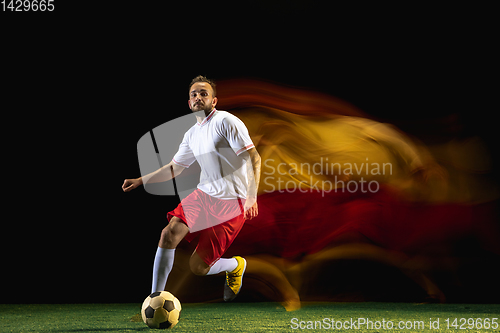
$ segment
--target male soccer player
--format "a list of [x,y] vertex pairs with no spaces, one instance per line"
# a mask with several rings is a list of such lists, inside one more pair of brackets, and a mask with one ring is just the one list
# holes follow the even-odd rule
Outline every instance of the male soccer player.
[[258,215],[257,190],[260,177],[261,159],[253,144],[246,127],[242,121],[228,112],[216,110],[217,99],[215,82],[203,76],[198,76],[190,83],[188,104],[198,121],[186,132],[177,152],[171,162],[151,174],[135,179],[126,179],[122,187],[124,192],[128,192],[143,184],[166,181],[176,177],[196,160],[199,164],[201,169],[200,181],[196,190],[182,200],[178,207],[166,215],[170,222],[162,231],[153,266],[152,292],[163,291],[169,274],[173,266],[175,249],[183,238],[191,242],[199,233],[199,242],[189,262],[192,273],[199,275],[211,275],[225,271],[224,301],[234,300],[241,288],[243,275],[246,268],[246,260],[238,256],[228,259],[221,258],[241,229],[245,220],[254,218]]

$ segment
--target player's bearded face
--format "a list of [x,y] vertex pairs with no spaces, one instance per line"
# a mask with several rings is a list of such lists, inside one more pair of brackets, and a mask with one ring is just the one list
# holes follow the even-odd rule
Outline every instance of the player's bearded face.
[[194,112],[202,111],[209,112],[212,110],[212,105],[211,101],[208,103],[203,102],[205,101],[199,101],[192,104],[191,110]]
[[192,111],[195,112],[203,111],[207,114],[213,109],[217,101],[215,97],[213,97],[213,91],[209,84],[202,82],[196,83],[191,87],[189,104]]

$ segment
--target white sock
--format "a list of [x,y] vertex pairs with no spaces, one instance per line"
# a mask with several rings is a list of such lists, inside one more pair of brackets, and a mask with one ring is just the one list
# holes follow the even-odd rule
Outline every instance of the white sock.
[[168,276],[172,269],[174,261],[175,253],[175,249],[166,249],[158,247],[154,261],[153,272],[152,289],[151,293],[164,290],[167,280]]
[[223,271],[230,272],[234,271],[238,265],[238,261],[234,258],[226,259],[220,258],[216,263],[212,265],[207,275],[212,275],[217,274]]

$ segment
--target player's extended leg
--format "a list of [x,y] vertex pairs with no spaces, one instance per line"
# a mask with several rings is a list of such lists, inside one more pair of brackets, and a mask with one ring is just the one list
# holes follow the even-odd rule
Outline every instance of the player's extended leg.
[[195,250],[190,259],[190,268],[193,273],[200,276],[217,274],[221,272],[233,272],[237,268],[239,264],[238,259],[234,258],[228,258],[230,259],[222,258],[218,259],[211,267],[207,264],[205,262]]
[[169,223],[162,231],[154,262],[152,284],[152,293],[158,291],[163,291],[165,287],[168,276],[172,269],[175,255],[175,249],[180,242],[187,234],[189,230],[186,224],[176,217],[172,217]]
[[195,250],[190,259],[190,267],[193,273],[197,275],[213,275],[222,272],[226,272],[226,279],[224,289],[224,301],[232,301],[238,294],[241,289],[243,275],[246,268],[246,260],[243,258],[238,256],[231,258],[220,258],[210,267],[200,256]]

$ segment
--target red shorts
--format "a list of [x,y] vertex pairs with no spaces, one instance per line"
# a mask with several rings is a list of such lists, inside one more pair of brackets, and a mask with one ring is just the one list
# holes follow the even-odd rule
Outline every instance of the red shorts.
[[211,266],[222,256],[232,243],[240,231],[245,221],[243,211],[244,199],[234,200],[223,200],[215,198],[197,189],[181,201],[177,208],[167,214],[167,219],[170,221],[173,216],[178,217],[189,227],[190,233],[184,238],[190,242],[199,235],[199,240],[196,251],[206,264]]

